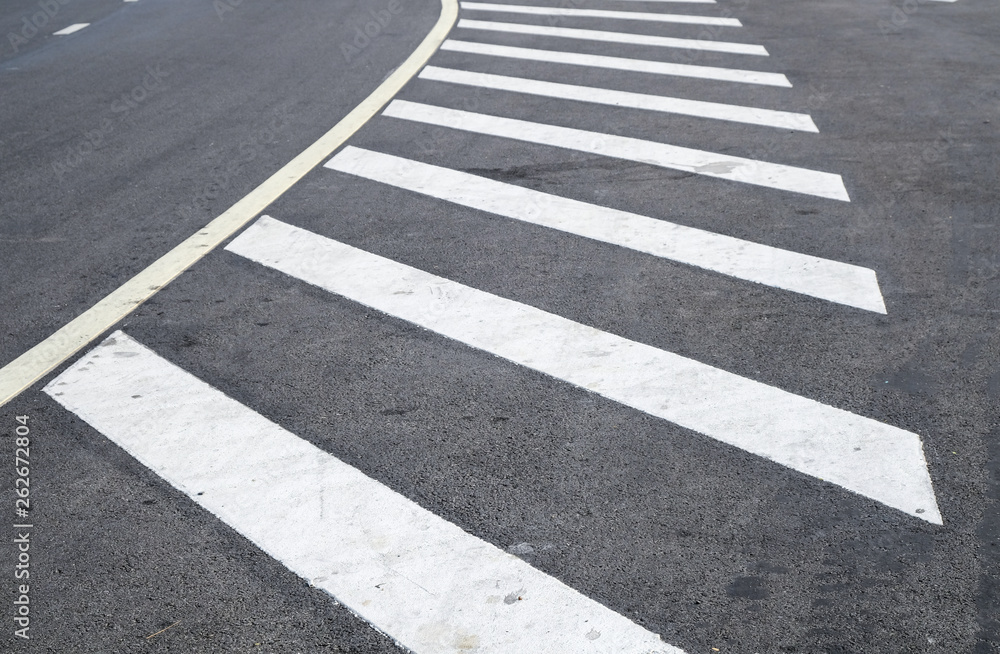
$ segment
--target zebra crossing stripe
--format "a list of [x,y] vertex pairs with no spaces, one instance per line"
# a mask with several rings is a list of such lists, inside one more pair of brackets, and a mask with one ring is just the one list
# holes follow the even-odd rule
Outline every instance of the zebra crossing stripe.
[[874,270],[797,253],[614,209],[595,205],[420,162],[348,146],[326,163],[325,167],[476,209],[647,253],[749,281],[883,314],[886,310]]
[[459,19],[457,28],[498,32],[526,34],[585,40],[698,50],[762,56],[769,56],[764,46],[759,45],[701,39],[689,39],[587,29],[558,27],[493,21],[484,21],[469,19]]
[[471,535],[230,398],[118,331],[47,385],[44,391],[183,493],[314,586],[331,594],[337,601],[412,652],[426,654],[553,652],[557,654],[684,654],[681,650],[662,642],[658,636],[489,543]]
[[442,50],[543,62],[582,66],[655,74],[715,80],[739,83],[787,87],[792,86],[785,75],[778,73],[643,60],[592,54],[546,50],[459,41],[448,39],[441,45]]
[[734,18],[712,17],[702,16],[626,11],[550,7],[471,2],[459,2],[460,9],[468,11],[480,11],[566,17],[578,17],[631,20],[731,27],[742,27],[740,21]]
[[626,71],[714,80],[750,84],[755,84],[791,88],[791,84],[785,75],[779,73],[644,60],[582,53],[547,50],[460,41],[449,39],[441,45],[442,50],[543,62],[592,67]]
[[790,166],[743,158],[626,137],[489,115],[394,99],[383,112],[385,116],[494,136],[611,157],[693,173],[700,175],[849,202],[850,198],[839,175]]
[[474,72],[431,66],[427,66],[419,73],[419,78],[436,81],[548,97],[684,115],[814,133],[819,131],[809,115],[805,114],[735,105],[629,92],[596,87],[572,85],[547,81]]
[[227,246],[227,250],[379,311],[566,382],[854,492],[934,524],[942,523],[919,437],[915,434],[772,387],[681,356],[617,336],[523,304],[477,290],[264,216]]

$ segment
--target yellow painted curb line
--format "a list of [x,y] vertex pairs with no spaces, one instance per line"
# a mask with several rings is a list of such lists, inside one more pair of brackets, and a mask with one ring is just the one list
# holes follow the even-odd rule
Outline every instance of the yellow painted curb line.
[[330,130],[268,179],[199,231],[178,245],[92,307],[0,370],[0,406],[4,405],[116,324],[141,304],[249,222],[332,153],[369,120],[417,73],[437,50],[454,24],[458,13],[457,0],[442,0],[441,13],[434,27],[417,48],[379,87]]

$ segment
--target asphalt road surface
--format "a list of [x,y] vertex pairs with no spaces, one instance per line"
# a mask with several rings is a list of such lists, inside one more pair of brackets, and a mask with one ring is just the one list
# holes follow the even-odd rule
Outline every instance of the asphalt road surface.
[[[425,67],[372,118],[240,231],[0,409],[0,652],[412,652],[1000,653],[1000,5],[994,0],[759,1],[503,0],[504,4],[462,2],[457,22]],[[0,366],[6,366],[98,303],[264,183],[359,105],[417,50],[443,12],[437,0],[51,0],[16,0],[0,6]]]

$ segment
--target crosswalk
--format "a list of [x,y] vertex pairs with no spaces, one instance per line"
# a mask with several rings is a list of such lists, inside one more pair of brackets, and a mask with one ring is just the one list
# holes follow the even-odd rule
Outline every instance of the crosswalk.
[[[521,34],[613,43],[672,48],[726,53],[768,56],[768,52],[763,46],[759,45],[710,40],[671,37],[612,31],[561,27],[469,19],[462,18],[457,22],[457,27],[464,30],[478,30],[502,33]],[[441,50],[455,49],[454,45],[458,41],[448,40],[443,44]],[[604,59],[615,59],[609,56]]]
[[472,2],[459,2],[461,10],[544,16],[598,18],[655,22],[736,27],[742,26],[738,19],[692,15],[644,12],[535,6]]
[[121,332],[116,332],[45,388],[50,395],[178,489],[316,587],[321,588],[404,647],[413,652],[525,652],[635,654],[684,654],[648,631],[509,554],[461,530],[228,397],[164,359]]
[[421,79],[570,100],[701,117],[809,132],[818,132],[811,118],[804,114],[693,100],[573,85],[514,77],[471,72],[433,66],[428,66],[418,75]]
[[[48,394],[224,522],[405,647],[416,652],[681,652],[631,620],[426,510],[228,397],[122,332],[117,332],[45,387]],[[919,435],[797,394],[371,253],[294,225],[294,216],[263,216],[225,248],[228,253],[449,339],[727,444],[932,524],[943,524]],[[681,49],[755,58],[770,56],[760,44],[631,33],[627,25],[641,23],[667,31],[675,24],[740,28],[736,18],[681,13],[461,1],[461,18],[441,51],[469,54],[507,69],[500,75],[433,63],[413,83],[571,102],[592,112],[615,106],[668,119],[674,115],[755,130],[815,134],[820,131],[810,115],[740,102],[740,88],[782,94],[793,82],[779,72],[658,61],[658,49]],[[691,267],[701,275],[721,275],[793,302],[817,300],[875,317],[887,314],[875,270],[495,180],[389,151],[347,146],[326,162],[323,173],[346,185],[362,180],[503,221],[517,221]],[[395,98],[376,120],[419,129],[428,126],[504,140],[530,157],[534,149],[558,149],[695,175],[710,182],[837,203],[852,201],[839,173],[619,134],[504,115],[503,107],[459,108]],[[600,85],[615,70],[721,86],[734,96],[733,102],[617,90]],[[598,82],[584,85],[530,75],[518,69],[520,62],[540,62],[590,72]],[[620,31],[516,22],[540,17],[621,22]],[[509,34],[534,40],[527,48],[487,40]],[[650,51],[646,58],[620,57],[618,44]],[[710,10],[715,0],[660,0]],[[606,48],[601,55],[578,48],[585,42]],[[471,32],[487,41],[463,40]]]
[[740,83],[787,87],[792,87],[786,76],[782,74],[736,69],[642,60],[591,54],[467,42],[449,39],[442,44],[442,50],[446,50],[525,60],[655,74],[706,79]]
[[881,313],[885,310],[874,272],[865,268],[804,255],[610,208],[595,205],[420,162],[348,146],[326,164],[328,168],[506,217],[531,223],[636,250],[750,281]]
[[817,403],[689,359],[618,337],[516,302],[494,296],[264,217],[227,246],[227,250],[383,312],[646,412],[869,497],[910,514],[936,523],[940,521],[918,435]]
[[638,139],[490,115],[394,99],[383,112],[384,116],[472,132],[622,159],[702,175],[845,201],[850,200],[839,175]]

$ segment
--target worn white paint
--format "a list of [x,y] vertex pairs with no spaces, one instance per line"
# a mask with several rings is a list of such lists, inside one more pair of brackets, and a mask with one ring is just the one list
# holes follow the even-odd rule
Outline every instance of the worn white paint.
[[232,399],[118,331],[45,387],[47,393],[157,474],[311,584],[326,591],[352,611],[410,651],[420,654],[522,654],[529,651],[559,654],[684,654],[652,633],[500,549],[469,534]]
[[738,278],[818,298],[884,314],[885,308],[875,272],[866,268],[797,253],[623,211],[595,205],[420,162],[348,146],[325,164],[327,168],[358,176],[483,211],[659,256]]
[[537,49],[459,41],[449,39],[441,45],[441,50],[465,52],[475,54],[544,62],[655,74],[706,79],[739,83],[787,87],[792,85],[783,74],[757,71],[634,59],[611,56]]
[[807,132],[819,132],[809,115],[805,114],[639,93],[587,86],[572,85],[547,81],[428,66],[418,76],[424,79],[547,97],[691,116]]
[[457,28],[510,33],[516,33],[584,40],[700,50],[762,56],[769,56],[764,46],[749,44],[701,39],[690,39],[596,30],[547,26],[516,23],[459,19]]
[[489,115],[394,99],[382,113],[386,116],[489,135],[623,159],[722,179],[844,201],[850,200],[840,175],[709,152],[627,137]]
[[941,519],[918,435],[775,388],[690,359],[584,325],[530,306],[474,289],[286,224],[264,216],[228,245],[225,249],[372,308],[611,399],[867,497],[938,525]]

